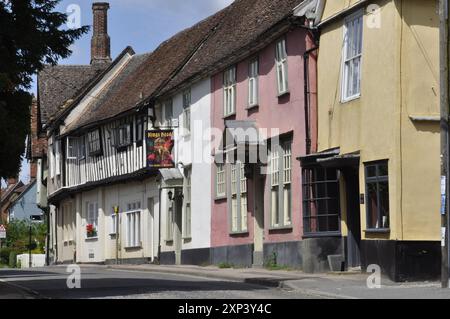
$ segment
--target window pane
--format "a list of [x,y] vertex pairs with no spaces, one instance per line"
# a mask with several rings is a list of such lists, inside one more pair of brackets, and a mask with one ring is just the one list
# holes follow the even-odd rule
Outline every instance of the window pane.
[[380,177],[384,176],[388,176],[388,165],[386,164],[380,164],[376,167],[378,167],[378,176]]
[[389,218],[389,187],[388,182],[381,182],[379,183],[380,201],[380,207],[381,223],[381,227],[384,228],[388,228],[390,227]]
[[375,177],[377,176],[376,167],[377,166],[368,166],[366,167],[367,177]]
[[368,194],[367,195],[368,201],[367,205],[368,213],[368,227],[371,228],[377,228],[379,227],[378,222],[378,218],[377,214],[378,208],[377,185],[376,183],[375,183],[368,183],[367,186],[367,190]]

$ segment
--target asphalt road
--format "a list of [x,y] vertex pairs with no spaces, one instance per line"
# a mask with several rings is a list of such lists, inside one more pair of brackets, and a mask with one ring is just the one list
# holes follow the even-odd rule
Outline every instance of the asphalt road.
[[230,281],[219,280],[183,275],[168,274],[134,271],[113,270],[102,267],[81,267],[81,288],[69,289],[67,285],[67,280],[70,274],[65,267],[53,267],[44,269],[22,270],[0,270],[0,298],[10,298],[17,291],[22,292],[15,294],[16,298],[32,297],[58,299],[125,299],[129,298],[138,299],[303,299],[318,298],[293,290],[281,289]]

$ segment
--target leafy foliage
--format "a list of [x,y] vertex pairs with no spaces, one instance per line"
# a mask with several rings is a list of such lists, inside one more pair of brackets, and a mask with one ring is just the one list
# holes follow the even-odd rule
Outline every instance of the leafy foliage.
[[[7,225],[7,233],[6,246],[13,251],[17,252],[18,254],[28,252],[30,244],[29,243],[29,236],[30,226],[29,222],[16,220]],[[44,222],[39,224],[32,224],[32,236],[31,249],[39,252],[44,253],[46,234],[46,226]]]
[[45,64],[56,64],[59,58],[66,58],[71,55],[70,45],[88,31],[88,26],[70,30],[62,28],[67,19],[66,14],[54,11],[60,0],[0,0],[0,137],[0,178],[6,178],[17,175],[20,169],[20,163],[25,150],[25,141],[29,131],[31,95],[25,90],[30,88],[33,75],[42,69]]

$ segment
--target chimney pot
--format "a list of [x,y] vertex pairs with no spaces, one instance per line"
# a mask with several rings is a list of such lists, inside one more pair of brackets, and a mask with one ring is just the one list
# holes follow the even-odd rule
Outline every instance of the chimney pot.
[[109,3],[103,2],[98,2],[92,4],[93,16],[93,35],[91,43],[91,64],[107,63],[111,63],[110,42],[110,38],[108,34],[108,11],[110,7]]

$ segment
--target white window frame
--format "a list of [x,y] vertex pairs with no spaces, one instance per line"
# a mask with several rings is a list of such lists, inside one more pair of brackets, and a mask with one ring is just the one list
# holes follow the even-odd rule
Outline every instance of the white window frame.
[[238,67],[234,66],[224,71],[223,76],[223,89],[224,117],[227,117],[236,114],[236,100],[237,68]]
[[228,196],[229,217],[230,223],[230,233],[235,234],[248,233],[248,208],[247,183],[247,179],[245,176],[245,164],[240,162],[228,164],[229,170],[228,178],[230,182],[230,192]]
[[142,206],[140,200],[135,202],[129,203],[127,205],[127,211],[125,212],[126,224],[126,248],[130,249],[133,248],[142,248]]
[[226,169],[226,165],[224,164],[217,163],[216,166],[216,199],[225,198],[227,194],[227,186]]
[[62,166],[61,159],[61,140],[57,140],[55,143],[55,174],[56,176],[60,176],[61,174],[61,164]]
[[55,176],[55,156],[54,151],[55,145],[53,144],[51,144],[49,148],[49,165],[50,177],[52,180]]
[[68,137],[67,140],[67,152],[66,152],[68,161],[69,160],[77,160],[79,156],[79,139],[74,137]]
[[184,132],[186,136],[189,136],[191,132],[191,101],[192,103],[191,97],[192,99],[191,93],[191,89],[187,89],[189,90],[184,91],[182,95],[183,103],[183,127],[185,131],[186,132]]
[[258,105],[259,103],[259,60],[260,59],[256,58],[252,60],[251,60],[249,64],[248,87],[248,107],[250,108]]
[[274,145],[269,149],[270,177],[270,227],[273,229],[292,227],[292,140],[287,140],[278,145]]
[[89,225],[93,225],[93,226],[97,233],[97,236],[89,237],[87,235],[87,230],[85,229],[86,238],[89,239],[95,239],[99,237],[99,225],[98,221],[99,217],[99,211],[98,202],[86,202],[86,226]]
[[[361,82],[362,60],[363,39],[364,11],[361,10],[345,18],[344,23],[343,47],[342,52],[341,93],[341,102],[344,103],[359,98],[361,95]],[[349,36],[354,35],[354,31],[358,31],[356,40],[357,46],[356,51],[348,56],[351,39],[354,44],[355,40]],[[355,66],[355,61],[358,61],[357,68],[356,92],[349,92],[349,86],[354,84],[355,78],[354,80],[355,73],[351,72]],[[349,27],[356,21],[360,20],[359,29],[352,31]]]
[[112,209],[111,222],[110,227],[111,225],[110,231],[110,235],[117,235],[117,225],[119,214],[115,214],[114,207]]
[[288,58],[286,46],[286,38],[281,38],[276,42],[275,49],[275,53],[277,80],[277,88],[279,96],[289,92],[288,69]]
[[192,239],[192,207],[191,203],[192,193],[192,168],[187,168],[186,170],[184,182],[184,203],[183,226],[183,239]]

